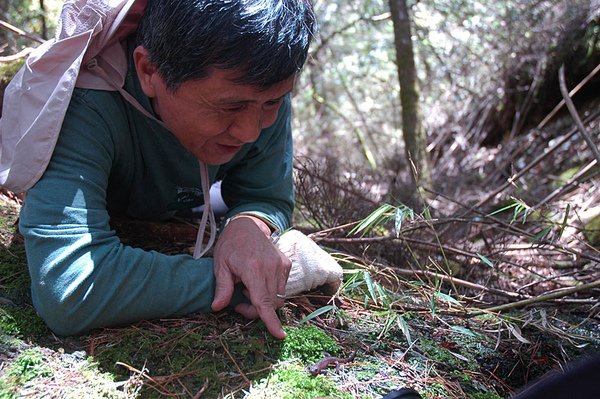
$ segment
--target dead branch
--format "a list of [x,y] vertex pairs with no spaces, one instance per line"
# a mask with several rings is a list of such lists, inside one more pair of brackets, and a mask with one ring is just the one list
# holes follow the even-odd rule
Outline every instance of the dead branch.
[[[600,70],[600,64],[595,67],[593,71],[588,74],[579,84],[568,93],[571,98],[596,75]],[[543,128],[556,114],[565,104],[565,100],[564,99],[559,102],[551,112],[537,125],[536,129],[539,130]]]
[[[495,190],[473,207],[479,208],[490,201],[497,195],[513,184],[518,179],[524,175],[548,156],[559,148],[577,133],[577,127],[574,127],[565,135],[550,148],[545,151],[544,153],[534,159],[531,163],[526,166],[519,172],[509,178],[507,182]],[[600,110],[598,110],[587,117],[584,123],[588,123],[596,118],[600,115]]]
[[44,43],[45,41],[43,38],[38,35],[34,33],[25,32],[25,31],[3,20],[0,20],[0,27],[4,28],[13,32],[20,36],[24,37],[32,41],[36,42],[40,44]]
[[1,56],[0,59],[0,63],[6,63],[15,61],[19,59],[27,57],[34,49],[30,47],[26,47],[17,53],[12,55],[6,56]]
[[[556,198],[558,196],[563,194],[574,187],[578,183],[580,183],[580,178],[592,169],[597,164],[597,160],[595,158],[583,168],[579,171],[571,178],[565,182],[562,186],[556,189],[551,193],[534,206],[531,208],[537,209]],[[593,172],[592,176],[596,176],[598,174]]]
[[526,294],[511,292],[491,287],[487,287],[479,284],[474,283],[454,277],[448,275],[430,271],[424,270],[405,269],[387,265],[382,263],[374,262],[373,265],[381,269],[388,269],[399,275],[406,276],[413,276],[426,277],[434,279],[438,279],[444,282],[472,289],[479,290],[483,292],[515,299],[520,298],[529,298]]
[[511,309],[517,309],[529,305],[548,301],[576,293],[588,291],[600,287],[600,281],[594,281],[596,282],[581,285],[565,289],[558,289],[542,295],[532,298],[525,299],[520,301],[497,306],[485,309],[486,310],[469,313],[470,316],[474,316],[486,313],[503,311]]
[[585,127],[575,107],[573,102],[569,96],[568,90],[565,83],[564,64],[559,68],[559,83],[560,89],[568,109],[571,115],[575,121],[578,128],[593,154],[598,162],[600,164],[600,153],[596,145],[590,136]]

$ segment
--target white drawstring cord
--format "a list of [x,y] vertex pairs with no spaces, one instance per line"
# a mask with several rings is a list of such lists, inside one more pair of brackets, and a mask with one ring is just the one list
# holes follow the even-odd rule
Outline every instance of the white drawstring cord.
[[[198,232],[194,249],[193,257],[197,259],[201,257],[210,250],[216,238],[216,223],[214,213],[211,206],[210,199],[210,192],[208,168],[207,168],[206,164],[199,160],[201,179],[202,188],[204,199],[204,208]],[[203,249],[203,240],[208,219],[210,222],[210,236],[207,245]]]

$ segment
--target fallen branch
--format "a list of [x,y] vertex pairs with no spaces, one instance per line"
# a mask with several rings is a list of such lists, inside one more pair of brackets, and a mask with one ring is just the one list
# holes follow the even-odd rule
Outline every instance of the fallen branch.
[[[487,203],[497,195],[513,184],[517,180],[538,164],[552,153],[558,149],[569,140],[577,133],[577,128],[574,127],[561,139],[556,142],[552,147],[536,158],[529,164],[513,176],[510,177],[507,182],[495,190],[482,200],[477,203],[473,208],[480,208]],[[600,110],[598,110],[587,117],[584,123],[588,123],[596,118],[600,115]]]
[[406,276],[409,275],[423,276],[440,280],[447,283],[461,286],[467,288],[479,290],[491,294],[498,295],[510,298],[526,298],[526,295],[493,288],[488,287],[450,276],[434,272],[423,270],[419,270],[403,269],[390,266],[385,266],[397,274]]
[[26,32],[3,20],[0,20],[0,27],[4,28],[30,40],[41,44],[45,42],[45,40],[36,34]]
[[391,236],[383,236],[379,237],[371,237],[349,238],[320,238],[314,241],[329,243],[348,244],[370,244],[378,242],[390,242],[396,244],[401,244],[405,242],[418,245],[425,247],[440,249],[447,252],[472,258],[479,258],[479,255],[456,248],[446,246],[435,243],[422,240],[404,237],[398,238]]
[[[600,71],[600,64],[595,67],[593,71],[588,74],[579,84],[568,93],[569,97],[572,97]],[[537,130],[541,130],[556,114],[565,104],[565,100],[563,98],[555,107],[536,127]]]
[[5,63],[16,61],[16,60],[27,57],[34,49],[30,47],[26,47],[17,53],[12,55],[6,56],[1,56],[0,58],[0,62]]
[[599,164],[600,164],[600,153],[596,145],[590,136],[585,127],[575,107],[573,102],[569,96],[565,81],[564,64],[559,68],[559,83],[560,89],[568,109],[571,115],[575,121],[578,128],[583,137]]
[[581,285],[565,289],[560,289],[535,297],[526,299],[519,301],[493,307],[483,310],[469,313],[470,316],[474,316],[486,313],[497,312],[513,309],[521,308],[533,304],[543,302],[559,298],[576,293],[587,291],[597,288],[600,288],[600,281],[594,281],[596,282]]
[[[543,199],[531,208],[535,209],[539,209],[543,205],[553,200],[558,196],[561,195],[571,189],[577,184],[575,183],[581,183],[578,181],[596,165],[599,163],[594,159],[572,177],[568,180],[566,182]],[[592,176],[596,176],[593,173]],[[587,179],[592,178],[588,177]]]
[[[426,270],[405,269],[377,262],[370,263],[370,264],[380,269],[388,269],[394,272],[395,274],[403,276],[412,276],[427,277],[440,280],[443,282],[464,287],[467,288],[479,290],[491,294],[498,295],[514,299],[519,298],[527,298],[527,295],[503,290],[484,286],[444,274],[434,272]],[[356,259],[356,258],[350,255],[350,258]],[[344,256],[348,256],[348,254],[343,254]]]

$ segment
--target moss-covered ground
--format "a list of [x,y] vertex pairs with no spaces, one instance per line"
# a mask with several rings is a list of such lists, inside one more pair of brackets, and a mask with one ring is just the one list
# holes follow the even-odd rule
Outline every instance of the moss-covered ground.
[[[416,389],[426,398],[452,398],[493,399],[506,397],[523,385],[564,362],[599,350],[600,329],[594,319],[580,314],[565,314],[542,308],[503,314],[487,313],[465,318],[465,305],[434,286],[367,267],[361,268],[350,262],[342,262],[346,272],[344,289],[332,300],[318,293],[291,299],[280,312],[289,336],[283,342],[271,338],[260,321],[248,321],[228,312],[204,315],[198,314],[176,319],[144,321],[131,326],[96,330],[79,337],[57,337],[49,331],[32,306],[29,291],[29,281],[22,240],[14,228],[19,206],[6,200],[0,208],[0,398],[201,398],[377,398],[389,391],[408,386]],[[325,356],[346,357],[355,350],[357,354],[354,360],[337,368],[329,366],[322,375],[312,376],[304,369]]]

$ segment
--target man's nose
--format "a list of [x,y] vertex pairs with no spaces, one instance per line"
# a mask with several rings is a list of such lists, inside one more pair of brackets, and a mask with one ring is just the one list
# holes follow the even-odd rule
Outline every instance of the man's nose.
[[262,118],[263,118],[263,114],[262,110],[248,109],[239,113],[230,128],[230,135],[234,137],[243,143],[250,143],[256,141],[263,127]]

